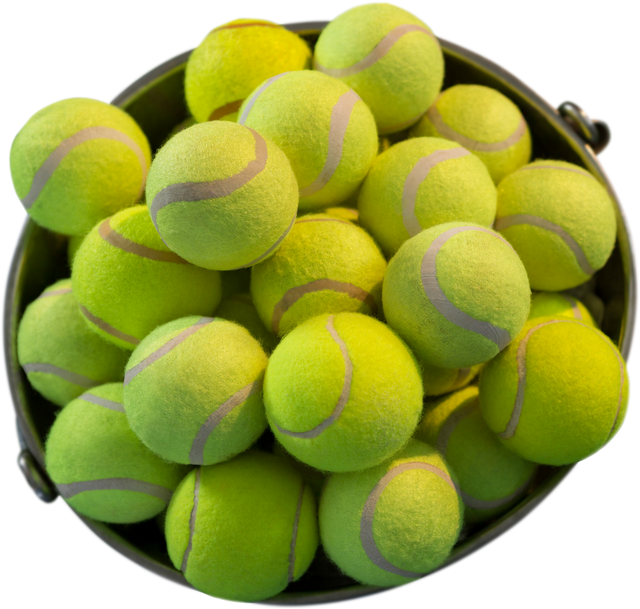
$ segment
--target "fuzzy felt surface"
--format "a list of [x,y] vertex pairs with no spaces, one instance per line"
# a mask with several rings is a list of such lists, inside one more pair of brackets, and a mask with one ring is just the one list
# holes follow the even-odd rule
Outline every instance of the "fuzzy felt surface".
[[[61,161],[28,211],[35,222],[53,231],[68,235],[85,235],[97,222],[138,201],[143,187],[143,175],[138,157],[125,143],[102,138],[87,141],[73,148]],[[24,198],[30,190],[36,172],[63,141],[84,129],[97,126],[115,129],[133,140],[142,151],[146,162],[145,174],[151,162],[151,151],[146,137],[135,121],[122,110],[112,105],[91,99],[73,98],[51,104],[33,115],[17,135],[12,145],[10,157],[11,173],[18,198]]]
[[[313,492],[291,465],[279,457],[258,451],[249,451],[230,461],[200,468],[200,480],[194,528],[185,573],[186,579],[197,589],[212,596],[237,601],[260,601],[275,595],[286,588],[289,577],[292,538],[301,492],[304,487],[297,526],[293,580],[300,578],[311,563],[318,545],[317,511]],[[190,537],[190,521],[193,509],[196,473],[195,469],[184,480],[174,494],[167,513],[165,530],[169,555],[176,568],[181,568]]]
[[[243,123],[272,141],[281,148],[291,163],[300,190],[312,184],[324,168],[329,150],[329,137],[334,106],[342,96],[350,91],[349,87],[338,80],[316,71],[305,70],[286,74],[258,94]],[[370,110],[362,100],[357,100],[351,111],[343,138],[339,162],[327,184],[315,193],[300,197],[299,206],[301,210],[309,211],[338,204],[348,198],[364,179],[377,152],[378,142],[376,126]],[[259,89],[251,94],[240,109],[240,117]]]
[[[494,143],[504,141],[516,131],[522,118],[521,112],[513,102],[497,90],[479,85],[456,85],[444,91],[435,102],[435,106],[445,124],[458,133],[477,142],[484,143]],[[527,125],[524,135],[518,142],[504,150],[496,151],[471,150],[486,165],[496,185],[505,177],[530,161],[532,146],[530,131]],[[447,137],[438,131],[427,114],[411,131],[411,136]]]
[[286,461],[291,464],[302,477],[305,482],[310,485],[316,496],[319,499],[322,489],[327,478],[327,474],[304,463],[286,451],[286,450],[279,442],[275,441],[272,452]]
[[[498,346],[480,334],[452,323],[439,312],[427,296],[421,278],[422,261],[431,243],[442,233],[456,227],[475,225],[456,222],[439,225],[426,230],[405,242],[390,262],[383,284],[383,304],[385,316],[390,326],[404,338],[420,359],[432,365],[448,368],[462,368],[477,365],[489,360],[498,353]],[[456,307],[474,319],[490,323],[508,331],[512,338],[516,336],[527,319],[530,303],[530,290],[525,269],[513,249],[489,232],[469,230],[457,233],[443,244],[436,258],[436,273],[438,282],[447,299]]]
[[506,447],[522,457],[538,463],[553,465],[562,465],[577,462],[591,455],[604,446],[617,432],[624,419],[628,400],[629,383],[625,366],[621,369],[621,359],[613,343],[600,331],[585,323],[561,317],[543,317],[528,321],[519,335],[504,351],[485,366],[480,377],[480,405],[483,417],[490,429],[499,434],[505,431],[514,409],[518,387],[518,365],[517,356],[520,343],[532,329],[541,324],[556,319],[563,322],[545,325],[531,334],[526,347],[526,383],[520,417],[513,437],[501,440]]
[[439,396],[456,390],[461,389],[473,381],[480,372],[482,365],[478,365],[463,369],[459,369],[443,368],[431,365],[423,361],[419,362],[421,369],[425,396]]
[[[193,265],[154,260],[125,251],[106,242],[99,234],[98,225],[86,237],[75,256],[72,271],[72,284],[76,300],[91,313],[119,331],[140,341],[157,326],[187,315],[212,315],[220,300],[220,277],[218,272],[200,268]],[[153,225],[146,206],[139,205],[120,212],[110,219],[111,228],[126,239],[161,252],[170,251],[160,238]],[[134,350],[136,343],[121,339],[101,329],[87,319],[89,326],[104,338],[128,350]]]
[[[403,202],[407,179],[418,162],[438,151],[461,149],[458,144],[439,138],[420,137],[400,142],[378,156],[362,185],[358,201],[359,220],[361,225],[372,234],[388,258],[392,257],[403,243],[411,236],[406,227],[403,217]],[[413,215],[423,230],[447,222],[469,222],[489,227],[495,219],[497,195],[495,187],[486,167],[476,156],[468,155],[436,163],[418,187],[414,201]]]
[[[267,357],[260,345],[244,327],[216,317],[212,322],[196,331],[137,374],[124,387],[125,408],[131,427],[148,447],[165,459],[186,464],[191,462],[190,451],[198,433],[209,417],[221,406],[247,385],[261,381],[267,364]],[[230,410],[220,421],[207,438],[203,453],[203,461],[206,465],[226,460],[247,449],[262,433],[267,426],[261,392],[258,390]],[[184,317],[159,327],[146,337],[132,354],[127,366],[128,372],[181,333],[198,322],[199,317]]]
[[[297,35],[280,26],[268,21],[257,19],[239,19],[213,29],[192,53],[187,63],[185,75],[185,94],[189,109],[198,122],[209,121],[213,112],[230,104],[244,99],[265,80],[280,73],[305,69],[310,65],[311,52],[305,41]],[[228,119],[237,117],[237,109],[219,117]],[[251,26],[243,25],[248,23],[256,24]]]
[[[507,499],[515,494],[512,500],[496,507],[488,506],[480,508],[465,504],[465,522],[484,521],[503,513],[522,497],[517,494],[533,476],[537,465],[521,458],[504,447],[482,418],[479,407],[477,386],[471,386],[426,404],[425,414],[413,437],[439,448],[438,440],[446,423],[454,427],[449,436],[443,456],[456,474],[461,490],[473,499],[483,502],[494,502]],[[451,420],[462,410],[470,407],[472,411],[456,423]]]
[[[561,161],[538,160],[505,178],[498,186],[497,220],[506,216],[521,214],[537,216],[559,226],[575,240],[584,253],[591,267],[596,270],[602,268],[612,252],[616,237],[616,218],[613,204],[605,188],[585,170],[575,165]],[[573,252],[561,237],[553,232],[537,226],[522,224],[503,229],[501,233],[513,246],[524,263],[533,290],[559,291],[574,287],[588,280],[590,276],[581,268]]]
[[[82,376],[95,385],[122,380],[128,353],[103,339],[87,327],[73,294],[71,291],[54,295],[46,295],[37,299],[27,307],[19,325],[17,345],[20,366],[28,364],[48,364]],[[43,396],[58,406],[63,406],[83,393],[88,387],[73,383],[53,373],[32,371],[27,374],[30,383]],[[44,293],[71,289],[71,279],[63,279],[45,289]]]
[[285,333],[303,321],[316,315],[346,311],[358,312],[375,315],[381,313],[381,300],[382,282],[388,264],[378,246],[366,231],[350,222],[322,214],[311,214],[298,219],[279,250],[267,260],[251,268],[251,294],[257,310],[265,326],[274,330],[274,310],[290,290],[325,279],[353,285],[371,295],[376,305],[376,311],[364,301],[333,289],[327,289],[308,291],[295,300],[283,313],[278,327],[279,333]]
[[[259,258],[274,247],[286,233],[296,214],[298,202],[298,189],[296,179],[286,156],[273,142],[266,139],[266,162],[263,169],[241,186],[232,188],[226,196],[192,201],[176,201],[159,209],[156,218],[157,228],[165,244],[184,259],[201,267],[219,270],[229,270],[244,266]],[[237,176],[256,159],[258,146],[252,132],[244,126],[226,121],[212,121],[192,126],[173,137],[158,152],[151,166],[146,191],[146,201],[151,211],[156,195],[171,185],[216,182]]]
[[[373,538],[383,557],[395,567],[418,573],[426,573],[434,569],[446,559],[458,537],[463,522],[463,505],[454,488],[433,472],[420,469],[409,469],[394,477],[381,494],[373,515]],[[363,509],[369,495],[383,476],[399,465],[415,462],[433,465],[455,479],[455,475],[434,448],[414,439],[406,447],[384,463],[361,472],[334,474],[329,478],[323,490],[319,510],[320,534],[323,547],[329,556],[343,572],[366,585],[393,586],[409,582],[412,578],[389,572],[374,564],[366,554],[361,541],[361,520]]]
[[[340,79],[355,90],[372,110],[380,133],[389,133],[398,131],[408,126],[427,110],[441,89],[444,72],[444,60],[439,44],[429,35],[420,31],[413,31],[402,36],[385,55],[369,67],[349,76]],[[398,7],[381,3],[363,5],[348,10],[332,20],[321,33],[315,48],[314,61],[328,69],[336,69],[350,67],[363,59],[396,27],[407,24],[416,25],[431,31],[429,27],[412,14]]]
[[[264,396],[267,415],[272,431],[286,450],[303,462],[323,471],[343,472],[361,470],[380,463],[403,447],[415,429],[422,409],[422,385],[416,361],[406,345],[384,324],[370,317],[354,313],[341,313],[332,317],[333,328],[346,347],[349,364],[339,344],[327,328],[330,315],[318,316],[298,326],[283,339],[271,356],[265,377]],[[282,432],[279,428],[294,432],[304,432],[316,428],[333,413],[343,391],[348,365],[351,369],[347,400],[339,416],[314,438],[293,437]]]
[[85,235],[74,235],[69,238],[67,249],[67,258],[70,269],[72,266],[74,257],[84,239]]
[[[59,414],[49,434],[46,445],[46,465],[48,474],[56,484],[65,484],[115,478],[126,478],[151,483],[173,491],[187,471],[184,467],[163,460],[147,449],[130,428],[124,413],[92,403],[81,397],[70,402]],[[158,514],[167,506],[160,498],[141,492],[129,490],[86,490],[66,500],[79,513],[97,520],[114,523],[133,523],[151,518]],[[122,404],[122,383],[113,383],[90,389],[88,393],[99,398]]]
[[[553,317],[561,316],[575,318],[597,327],[589,311],[582,302],[572,297],[568,297],[562,293],[548,292],[540,292],[532,295],[531,306],[529,316],[529,320],[540,317],[555,316]],[[574,306],[578,308],[579,314],[577,318]]]

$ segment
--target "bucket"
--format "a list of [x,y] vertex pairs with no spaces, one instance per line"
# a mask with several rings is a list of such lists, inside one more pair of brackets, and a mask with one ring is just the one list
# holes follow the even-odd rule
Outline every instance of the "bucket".
[[[635,272],[629,233],[620,204],[595,155],[609,142],[609,131],[605,123],[592,120],[576,105],[566,101],[557,111],[513,76],[495,64],[457,45],[440,40],[445,59],[445,88],[458,84],[480,84],[499,90],[520,108],[531,130],[534,145],[533,158],[561,159],[584,167],[606,187],[615,205],[617,220],[617,242],[609,261],[593,278],[595,292],[605,305],[601,328],[619,348],[625,360],[631,347],[635,309]],[[58,496],[55,487],[47,477],[44,465],[44,443],[57,410],[31,387],[17,360],[17,329],[24,310],[48,285],[70,275],[67,259],[67,238],[47,231],[27,219],[13,257],[6,293],[4,317],[4,344],[8,378],[16,416],[21,450],[19,464],[34,492],[44,501],[51,502]],[[151,70],[114,99],[113,104],[127,111],[146,133],[153,151],[161,146],[172,129],[189,115],[184,100],[184,73],[189,51]],[[161,527],[156,519],[132,525],[111,525],[78,516],[97,535],[120,553],[142,566],[173,581],[189,586],[181,572],[174,568],[168,556]],[[465,528],[450,557],[440,568],[444,568],[477,550],[505,532],[530,513],[569,473],[572,466],[556,467],[540,466],[536,477],[519,503],[501,517],[484,524]],[[383,589],[359,584],[340,572],[319,549],[316,558],[304,576],[289,586],[285,592],[265,602],[271,604],[310,604],[344,600],[374,593]],[[285,25],[313,46],[326,21]]]

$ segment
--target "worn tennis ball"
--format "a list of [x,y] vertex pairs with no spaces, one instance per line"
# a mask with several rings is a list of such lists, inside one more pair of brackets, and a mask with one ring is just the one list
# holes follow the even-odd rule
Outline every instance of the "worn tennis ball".
[[380,463],[402,448],[413,433],[422,410],[422,385],[416,361],[406,345],[383,323],[370,317],[355,313],[341,313],[334,315],[319,315],[298,326],[284,337],[271,356],[265,377],[264,396],[267,418],[275,437],[289,453],[306,464],[323,471],[341,472],[361,470]]
[[122,383],[112,383],[93,388],[67,404],[55,420],[46,443],[46,469],[62,497],[79,513],[90,518],[111,523],[133,523],[152,518],[165,509],[174,490],[187,471],[184,467],[161,459],[144,446],[129,427],[122,403]]
[[265,80],[280,73],[305,69],[310,65],[311,52],[304,40],[294,33],[275,23],[257,19],[239,19],[213,29],[189,57],[185,73],[185,94],[189,109],[198,122],[217,120],[236,121],[241,104],[248,95]]
[[224,319],[191,316],[175,320],[157,328],[144,339],[132,354],[127,364],[124,381],[124,397],[125,409],[132,429],[151,450],[165,459],[184,464],[208,465],[229,459],[250,447],[267,427],[261,393],[264,373],[268,358],[258,342],[245,328]]
[[509,347],[484,368],[480,377],[480,405],[483,417],[491,430],[498,436],[507,448],[524,458],[537,463],[555,465],[575,463],[598,451],[618,432],[626,413],[629,387],[625,363],[617,348],[606,335],[585,322],[563,317],[544,317],[530,320]]
[[420,360],[432,365],[447,368],[465,368],[486,362],[504,349],[519,332],[527,319],[530,305],[530,290],[525,269],[512,247],[495,231],[478,225],[454,222],[435,226],[420,233],[404,243],[390,262],[383,282],[383,306],[387,322],[408,343]]
[[463,368],[454,369],[448,368],[443,368],[431,365],[423,361],[419,362],[422,374],[424,392],[425,396],[439,396],[463,388],[474,380],[483,366],[479,365]]
[[70,279],[63,279],[46,288],[41,295],[26,308],[19,325],[17,343],[18,359],[32,387],[47,399],[59,406],[63,406],[90,388],[109,382],[122,380],[128,353],[105,341],[87,327],[73,294]]
[[151,159],[151,152],[146,136],[132,118],[119,108],[99,101],[79,98],[60,101],[46,107],[33,115],[17,135],[12,145],[10,157],[11,173],[16,193],[30,216],[37,224],[56,232],[68,235],[82,235],[90,231],[97,222],[138,201],[142,196]]
[[150,170],[146,191],[146,200],[154,224],[162,240],[170,249],[189,262],[208,269],[229,270],[251,266],[271,255],[279,246],[288,233],[296,217],[298,200],[296,180],[288,160],[279,148],[257,132],[235,123],[214,121],[196,125],[177,134],[157,153]]
[[90,327],[108,341],[132,351],[154,328],[171,320],[188,315],[212,315],[220,300],[220,273],[191,265],[167,248],[155,230],[146,206],[138,205],[124,210],[100,223],[87,235],[75,256],[72,271],[73,290],[81,311]]
[[529,320],[541,317],[551,316],[558,317],[556,316],[570,317],[579,320],[597,327],[589,311],[584,304],[569,294],[549,292],[539,292],[532,296]]
[[483,522],[502,514],[524,496],[531,484],[537,465],[523,459],[503,446],[496,436],[487,426],[480,413],[477,386],[472,386],[427,403],[424,416],[413,437],[435,447],[455,472],[458,480],[458,492],[465,506],[465,523]]
[[370,232],[390,259],[407,239],[430,227],[447,222],[469,222],[489,227],[495,219],[497,194],[496,189],[485,165],[465,148],[441,138],[421,137],[398,143],[377,157],[361,188],[358,203],[361,225]]
[[365,313],[375,316],[380,313],[382,283],[386,268],[386,262],[378,247],[368,233],[351,222],[323,214],[311,214],[300,218],[296,221],[288,237],[277,252],[270,258],[252,268],[251,291],[253,301],[264,324],[275,334],[285,333],[303,321],[319,314],[349,311]]
[[441,88],[444,74],[444,59],[438,40],[428,26],[412,14],[398,7],[387,4],[366,4],[346,11],[331,21],[321,33],[315,48],[314,61],[315,69],[341,80],[356,91],[373,112],[379,132],[385,134],[399,131],[413,124],[424,114],[435,99]]
[[532,150],[532,143],[529,128],[519,108],[508,98],[498,91],[489,87],[477,85],[456,85],[443,92],[420,121],[411,131],[411,136],[417,137],[425,136],[445,138],[456,142],[477,156],[486,166],[495,184],[499,183],[503,178],[529,162]]
[[299,210],[308,211],[340,204],[356,190],[366,175],[377,152],[378,142],[375,122],[369,109],[356,93],[345,84],[319,72],[305,70],[280,74],[265,81],[249,96],[240,109],[238,122],[258,132],[278,145],[289,159],[297,180],[300,198]]
[[189,473],[175,492],[167,512],[165,529],[168,553],[174,565],[196,589],[213,596],[235,601],[260,601],[278,594],[304,574],[312,561],[318,545],[317,514],[313,492],[291,465],[272,454],[251,450],[227,462],[198,468]]
[[616,219],[613,202],[604,186],[588,171],[576,165],[562,161],[539,160],[527,165],[505,178],[498,186],[498,201],[495,228],[515,248],[527,271],[532,290],[561,291],[585,282],[606,263],[613,249],[616,238]]
[[445,561],[458,538],[463,521],[463,504],[456,491],[456,476],[435,449],[413,438],[404,449],[378,466],[359,472],[332,474],[324,487],[319,506],[320,535],[324,550],[343,572],[361,583],[377,586],[394,586],[409,582],[433,570]]

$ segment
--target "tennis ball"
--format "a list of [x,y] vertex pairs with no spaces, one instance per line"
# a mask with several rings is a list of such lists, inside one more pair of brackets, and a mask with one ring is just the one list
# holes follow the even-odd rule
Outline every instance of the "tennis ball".
[[68,264],[71,269],[73,260],[81,244],[84,239],[85,235],[74,235],[76,236],[71,236],[68,242],[67,253],[67,258]]
[[72,401],[60,412],[51,429],[46,445],[46,469],[61,495],[74,510],[87,517],[110,523],[134,523],[154,517],[165,509],[175,488],[186,473],[186,468],[165,461],[148,450],[130,429],[122,403],[122,383],[111,383],[94,388]]
[[398,143],[377,157],[360,190],[358,205],[361,225],[371,233],[389,259],[407,239],[430,227],[447,222],[470,222],[490,227],[495,219],[497,194],[496,189],[484,164],[467,150],[454,143],[438,138],[421,137]]
[[138,201],[142,196],[151,159],[151,152],[146,136],[132,118],[119,108],[102,102],[88,99],[67,99],[50,105],[33,115],[17,135],[12,145],[10,157],[11,173],[15,190],[30,217],[38,224],[50,230],[68,235],[82,235],[90,231],[97,222]]
[[169,555],[174,565],[196,589],[213,596],[235,601],[259,601],[276,595],[303,575],[312,561],[318,545],[317,517],[315,501],[312,491],[293,467],[274,455],[252,450],[224,463],[198,468],[189,473],[176,490],[167,511],[165,530]]
[[445,561],[458,538],[463,521],[463,505],[456,491],[456,477],[436,450],[420,441],[412,439],[404,449],[382,464],[360,472],[332,474],[324,487],[319,506],[320,537],[324,550],[343,572],[364,584],[379,586],[394,586],[409,582],[433,570]]
[[273,446],[273,454],[283,459],[293,466],[303,479],[311,488],[317,497],[319,498],[324,484],[327,478],[325,473],[310,466],[297,459],[287,452],[281,444],[276,441]]
[[537,463],[552,465],[575,463],[598,451],[616,434],[622,423],[626,412],[629,388],[625,362],[609,338],[588,323],[563,317],[543,317],[529,321],[511,345],[485,367],[480,376],[480,405],[483,417],[491,430],[496,433],[507,448],[524,458]]
[[331,21],[321,33],[315,48],[314,61],[315,69],[341,80],[356,91],[373,112],[379,132],[385,134],[399,131],[413,124],[424,114],[435,99],[441,88],[444,74],[444,61],[439,43],[429,27],[412,14],[398,7],[387,4],[367,4],[350,9]]
[[355,225],[359,225],[359,213],[357,209],[346,207],[338,206],[336,207],[331,207],[324,210],[323,209],[323,213],[336,218],[349,221]]
[[239,293],[231,296],[223,300],[216,310],[216,316],[233,322],[242,326],[248,330],[251,334],[261,345],[266,352],[270,352],[275,348],[278,343],[278,338],[267,329],[259,316],[249,293]]
[[412,137],[442,137],[456,142],[481,159],[488,169],[493,180],[497,185],[503,178],[529,162],[532,149],[531,135],[527,124],[518,107],[504,95],[495,89],[478,85],[456,85],[443,92],[420,121],[411,131]]
[[219,119],[227,121],[237,121],[238,110],[246,97],[265,80],[280,73],[308,68],[312,53],[303,39],[281,26],[265,20],[249,19],[239,19],[213,29],[188,58],[185,75],[185,94],[189,109],[199,123]]
[[511,246],[496,232],[478,225],[453,222],[435,226],[420,233],[404,243],[390,262],[383,282],[383,307],[388,324],[405,339],[422,362],[445,368],[465,368],[485,362],[499,353],[518,333],[527,319],[530,305],[530,290],[525,269]]
[[425,414],[413,437],[435,447],[456,473],[458,481],[458,492],[465,506],[465,523],[475,523],[485,521],[500,515],[522,498],[531,484],[537,465],[521,458],[503,446],[483,420],[479,409],[478,388],[473,385],[427,404]]
[[266,258],[276,250],[288,233],[296,217],[298,200],[296,180],[288,160],[278,147],[255,131],[234,123],[214,121],[196,125],[177,134],[160,149],[151,166],[146,191],[146,199],[154,225],[163,241],[170,249],[189,262],[208,269],[229,270],[250,266]]
[[341,313],[334,315],[320,315],[298,326],[285,336],[271,356],[265,377],[264,396],[267,419],[276,438],[289,453],[306,464],[323,471],[341,472],[361,470],[384,461],[404,446],[415,429],[422,410],[422,384],[415,359],[403,342],[383,323],[367,316],[355,313]]
[[545,160],[532,162],[505,178],[498,186],[498,201],[495,228],[515,248],[527,271],[532,290],[561,291],[585,282],[606,263],[614,247],[616,236],[616,218],[613,204],[605,188],[587,170],[567,162]]
[[40,296],[26,308],[18,329],[17,349],[19,362],[33,388],[50,401],[59,406],[63,406],[90,388],[108,382],[122,380],[128,353],[105,341],[87,327],[73,294],[70,279],[63,279],[46,288]]
[[251,281],[251,292],[254,304],[264,324],[275,334],[285,333],[301,322],[316,315],[346,311],[361,312],[375,316],[380,313],[382,283],[386,268],[386,261],[373,239],[362,229],[348,221],[322,214],[314,214],[300,217],[295,223],[288,237],[274,256],[252,268]]
[[224,319],[191,316],[175,320],[157,328],[144,339],[132,354],[126,368],[124,383],[124,404],[131,428],[150,449],[165,459],[184,464],[211,464],[226,460],[245,450],[258,439],[267,426],[261,394],[267,357],[260,345],[245,328]]
[[369,109],[356,93],[343,83],[322,73],[307,70],[280,74],[264,82],[249,96],[240,109],[238,122],[257,131],[280,147],[291,163],[299,189],[299,208],[305,212],[339,204],[350,196],[364,179],[377,152],[378,142],[375,122]]
[[481,370],[482,365],[478,365],[465,368],[453,369],[434,366],[422,361],[423,362],[419,362],[422,374],[424,392],[425,396],[439,396],[462,388],[471,383]]
[[529,320],[541,317],[551,316],[555,317],[560,316],[573,318],[597,327],[588,309],[579,301],[568,294],[548,292],[542,292],[533,294],[529,316]]
[[159,325],[186,315],[211,315],[220,301],[220,278],[218,272],[206,270],[189,264],[166,247],[156,232],[146,207],[139,205],[124,210],[100,223],[86,237],[75,256],[72,271],[73,290],[81,311],[90,327],[104,338],[125,349],[133,350],[146,335]]

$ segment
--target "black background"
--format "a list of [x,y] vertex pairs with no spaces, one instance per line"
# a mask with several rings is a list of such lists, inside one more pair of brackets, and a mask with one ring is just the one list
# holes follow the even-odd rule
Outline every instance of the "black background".
[[[421,606],[498,601],[505,604],[564,602],[593,604],[603,594],[612,603],[631,590],[637,541],[637,502],[631,497],[637,486],[637,424],[633,415],[619,440],[598,458],[583,465],[565,487],[528,522],[483,554],[445,574],[408,591],[367,603],[371,607],[383,607],[398,603]],[[637,197],[631,162],[637,159],[637,111],[634,90],[637,83],[636,21],[621,12],[591,11],[531,4],[502,11],[486,4],[412,2],[411,7],[431,22],[437,31],[488,53],[521,74],[554,101],[571,96],[614,123],[616,143],[604,159],[633,215]],[[137,73],[166,56],[195,42],[210,25],[234,13],[200,3],[162,9],[157,5],[131,3],[98,8],[78,14],[58,4],[41,5],[33,14],[5,15],[4,31],[3,136],[7,144],[23,118],[39,105],[62,94],[85,93],[108,98]],[[3,414],[1,492],[4,514],[5,587],[16,586],[18,594],[72,604],[79,601],[180,603],[180,607],[212,605],[212,601],[188,595],[152,579],[113,556],[80,527],[62,506],[43,508],[30,496],[13,466],[14,446],[9,409]],[[330,15],[346,5],[316,2],[294,10],[250,2],[237,6],[236,11],[256,12],[279,18]],[[3,243],[2,256],[6,259],[21,212],[6,185],[2,210]]]

